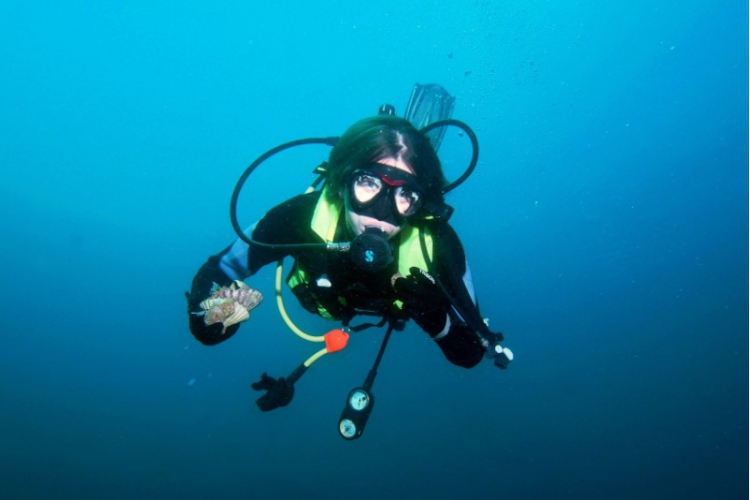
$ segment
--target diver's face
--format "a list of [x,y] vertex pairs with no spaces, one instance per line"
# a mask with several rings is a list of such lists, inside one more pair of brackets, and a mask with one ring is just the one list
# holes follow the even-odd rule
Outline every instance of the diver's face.
[[[387,238],[391,238],[400,232],[401,227],[388,222],[382,221],[365,215],[361,215],[353,211],[351,204],[348,197],[341,193],[345,201],[345,205],[347,225],[354,238],[364,232],[366,228],[372,227],[377,228],[384,232]],[[408,173],[414,175],[414,170],[399,158],[388,157],[377,161],[377,163],[393,167]]]

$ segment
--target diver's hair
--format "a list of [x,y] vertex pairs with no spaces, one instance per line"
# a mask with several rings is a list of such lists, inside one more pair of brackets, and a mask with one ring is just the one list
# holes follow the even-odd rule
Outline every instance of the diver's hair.
[[438,203],[443,203],[443,189],[447,184],[439,159],[428,138],[414,127],[408,120],[393,116],[379,115],[358,121],[343,134],[330,152],[326,191],[330,201],[339,200],[339,193],[343,191],[350,176],[358,168],[389,157],[400,159],[412,168],[425,192],[423,194],[428,200]]

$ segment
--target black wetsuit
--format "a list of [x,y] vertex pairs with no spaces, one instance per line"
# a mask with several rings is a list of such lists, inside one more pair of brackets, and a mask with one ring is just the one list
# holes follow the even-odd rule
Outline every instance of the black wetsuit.
[[[244,280],[266,265],[289,255],[309,273],[311,280],[293,290],[303,307],[312,312],[317,312],[315,297],[324,304],[328,313],[339,319],[346,321],[365,311],[385,313],[394,311],[393,302],[396,298],[390,279],[397,271],[397,254],[389,267],[380,272],[365,272],[356,267],[347,253],[306,250],[271,249],[256,245],[250,247],[239,238],[235,243],[208,259],[195,276],[188,302],[188,311],[199,311],[199,303],[209,296],[213,283],[226,287],[234,280]],[[283,244],[322,243],[321,238],[311,229],[311,220],[321,192],[315,192],[293,198],[273,208],[249,230],[253,240],[264,243]],[[461,243],[454,231],[446,222],[425,222],[434,242],[433,271],[458,303],[473,308],[474,292],[470,274]],[[469,368],[479,363],[485,352],[477,337],[453,308],[445,313],[450,317],[450,329],[437,336],[435,342],[452,363]],[[190,330],[197,339],[205,345],[214,345],[229,339],[237,330],[239,325],[230,326],[223,335],[220,323],[207,327],[202,316],[189,314]],[[336,241],[346,241],[345,225],[342,219],[337,226]],[[399,234],[393,237],[397,249]]]

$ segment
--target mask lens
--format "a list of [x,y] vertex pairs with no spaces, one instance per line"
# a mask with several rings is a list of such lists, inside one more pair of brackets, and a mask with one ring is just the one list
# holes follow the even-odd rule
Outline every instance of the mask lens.
[[420,197],[419,193],[404,187],[399,187],[395,189],[394,198],[397,210],[402,216],[410,216],[416,213],[419,209],[421,205]]
[[355,176],[353,184],[353,193],[357,201],[361,203],[366,203],[372,200],[382,190],[383,184],[381,179],[376,176],[366,173],[360,173]]

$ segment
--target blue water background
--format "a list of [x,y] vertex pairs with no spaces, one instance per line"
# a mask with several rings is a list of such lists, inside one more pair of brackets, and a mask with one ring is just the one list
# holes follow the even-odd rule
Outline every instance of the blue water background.
[[[748,4],[725,0],[595,2],[591,1],[285,2],[7,1],[0,4],[0,195],[2,343],[0,347],[0,496],[4,498],[307,498],[638,499],[748,498]],[[412,326],[392,339],[373,390],[378,400],[363,438],[345,443],[335,428],[348,390],[364,381],[383,335],[372,331],[354,336],[346,351],[320,359],[299,382],[292,405],[266,415],[257,409],[249,386],[263,371],[284,376],[320,347],[294,338],[276,312],[270,267],[249,281],[268,297],[231,341],[213,348],[202,347],[187,331],[183,293],[203,260],[234,240],[227,209],[235,181],[254,157],[282,142],[302,137],[335,135],[385,102],[403,110],[414,82],[442,84],[458,97],[454,116],[474,126],[483,150],[476,173],[448,199],[457,210],[452,220],[466,247],[484,314],[504,333],[517,358],[506,372],[485,363],[469,372],[449,364],[426,336]],[[311,147],[275,158],[253,175],[240,203],[240,220],[249,225],[270,207],[305,188],[327,148]],[[450,130],[440,152],[450,176],[459,175],[469,156],[465,139]],[[286,307],[303,328],[317,333],[332,325],[305,314],[291,298]]]

